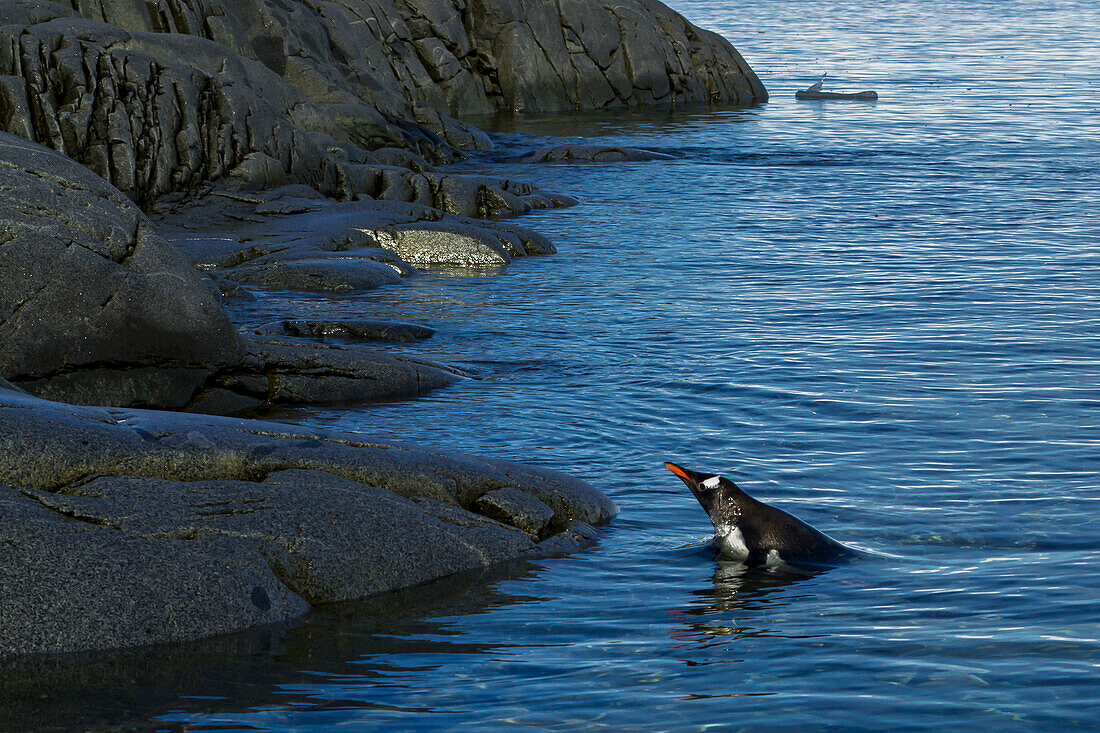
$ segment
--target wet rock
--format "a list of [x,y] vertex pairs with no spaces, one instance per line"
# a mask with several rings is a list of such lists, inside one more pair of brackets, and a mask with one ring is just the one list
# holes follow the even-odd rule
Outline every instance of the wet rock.
[[239,283],[233,282],[219,275],[212,275],[212,280],[219,291],[224,300],[249,301],[255,301],[256,297],[253,293]]
[[213,555],[220,549],[215,544],[226,538],[242,538],[257,550],[288,590],[314,604],[354,599],[417,584],[455,572],[482,567],[520,555],[534,547],[527,537],[478,515],[446,503],[439,509],[387,491],[320,471],[293,469],[269,473],[262,481],[204,481],[186,482],[134,477],[99,477],[60,493],[28,491],[28,495],[61,514],[143,537],[191,540],[193,544],[214,542]]
[[312,342],[256,338],[246,341],[246,354],[240,362],[209,379],[186,408],[193,411],[227,414],[280,404],[345,404],[420,397],[435,389],[450,385],[463,377],[437,364],[394,356],[374,349],[337,347]]
[[434,223],[424,223],[379,231],[379,244],[395,252],[404,260],[421,267],[443,267],[466,268],[499,267],[512,262],[512,253],[524,254],[513,249],[511,253],[500,237],[485,229]]
[[[59,154],[10,135],[0,134],[0,211],[4,241],[0,248],[0,377],[36,394],[73,403],[233,412],[282,403],[326,404],[416,397],[459,379],[454,373],[434,365],[396,358],[375,351],[328,348],[318,344],[243,343],[222,309],[218,287],[194,269],[154,230],[148,218],[106,182]],[[359,254],[337,250],[349,246],[346,232],[341,245],[327,239],[328,252],[274,241],[268,249],[253,245],[244,266],[217,273],[224,289],[226,272],[236,280],[270,287],[343,292],[392,283],[413,270],[392,251],[379,247],[359,247]],[[243,242],[223,232],[201,250],[199,260],[241,247]]]
[[106,405],[179,409],[189,404],[196,393],[216,371],[209,368],[175,368],[164,366],[147,367],[120,365],[107,368],[90,367],[41,379],[25,379],[20,383],[28,392],[47,399],[87,405]]
[[514,160],[522,163],[567,161],[572,162],[636,162],[658,160],[674,160],[675,157],[667,154],[632,148],[569,144],[538,149]]
[[555,512],[542,502],[524,491],[510,486],[482,494],[473,504],[474,509],[484,515],[517,528],[536,537],[540,536],[554,517]]
[[259,380],[257,389],[253,391],[257,396],[252,396],[232,389],[216,386],[210,386],[198,393],[187,407],[191,412],[215,415],[246,415],[261,412],[271,407],[271,403],[268,397],[268,392],[263,389],[263,383]]
[[323,338],[338,338],[360,340],[408,343],[429,338],[435,333],[434,329],[421,325],[389,321],[367,320],[339,321],[289,320],[267,325],[260,329],[260,333],[274,335],[278,334],[302,337]]
[[489,221],[451,215],[427,206],[383,201],[314,202],[305,210],[289,215],[260,214],[268,199],[236,196],[204,202],[193,210],[164,215],[157,220],[166,231],[168,240],[191,262],[224,279],[271,288],[329,292],[367,288],[397,281],[376,263],[383,263],[399,276],[415,273],[417,268],[482,268],[503,266],[516,257],[556,252],[556,248],[545,236],[509,221]]
[[19,392],[24,393],[26,391],[22,389],[1,378],[0,379],[0,390],[6,390]]
[[368,290],[399,282],[401,275],[391,266],[363,257],[333,257],[321,259],[305,259],[235,268],[231,275],[236,281],[270,289],[330,293],[342,293]]
[[[0,587],[0,659],[21,654],[110,648],[195,638],[295,618],[312,603],[361,597],[514,558],[576,549],[585,540],[584,523],[604,522],[616,512],[613,504],[591,486],[553,471],[507,462],[369,441],[362,436],[304,429],[282,424],[148,411],[63,405],[0,388],[0,569],[6,580]],[[553,510],[545,541],[477,512],[477,499],[506,488],[523,492]]]

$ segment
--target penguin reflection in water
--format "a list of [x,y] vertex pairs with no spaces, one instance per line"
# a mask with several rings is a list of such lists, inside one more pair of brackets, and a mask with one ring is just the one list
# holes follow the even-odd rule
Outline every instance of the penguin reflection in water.
[[788,513],[752,498],[727,478],[689,470],[667,461],[665,466],[685,483],[710,517],[715,527],[715,543],[724,556],[744,561],[749,566],[772,565],[783,563],[797,567],[828,567],[857,558],[859,553],[829,537]]

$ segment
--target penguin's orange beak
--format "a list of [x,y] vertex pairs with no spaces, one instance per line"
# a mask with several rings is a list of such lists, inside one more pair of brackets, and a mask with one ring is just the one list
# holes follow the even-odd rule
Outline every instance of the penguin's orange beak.
[[671,462],[666,462],[662,465],[666,468],[682,479],[686,483],[690,486],[694,484],[694,482],[685,469]]
[[712,474],[704,474],[686,469],[678,465],[671,462],[665,462],[663,465],[682,480],[695,493],[700,483]]
[[706,480],[712,474],[704,474],[689,470],[670,462],[665,462],[664,466],[682,480],[707,512],[709,513],[714,504],[713,491],[704,489],[700,485],[701,482]]

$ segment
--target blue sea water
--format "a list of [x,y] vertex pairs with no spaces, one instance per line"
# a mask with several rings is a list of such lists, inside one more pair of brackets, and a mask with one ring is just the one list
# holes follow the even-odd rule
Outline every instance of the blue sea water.
[[[644,163],[523,165],[479,158],[466,167],[519,178],[581,198],[580,207],[531,215],[520,221],[557,241],[558,255],[522,260],[497,273],[432,273],[357,298],[268,301],[298,315],[397,317],[436,326],[435,338],[402,351],[460,366],[478,377],[416,402],[286,414],[284,419],[532,462],[572,472],[611,494],[622,510],[591,550],[363,610],[326,610],[214,690],[178,683],[174,700],[145,712],[164,726],[206,730],[495,729],[511,724],[585,730],[1100,728],[1100,43],[1100,5],[1079,0],[833,2],[676,0],[672,7],[732,40],[767,85],[772,100],[756,109],[533,118],[500,122],[496,156],[579,138],[662,151],[676,159]],[[708,552],[709,521],[662,460],[733,476],[746,490],[873,554],[868,560],[815,575],[749,571]],[[826,70],[833,89],[878,89],[878,103],[798,102],[792,95]]]

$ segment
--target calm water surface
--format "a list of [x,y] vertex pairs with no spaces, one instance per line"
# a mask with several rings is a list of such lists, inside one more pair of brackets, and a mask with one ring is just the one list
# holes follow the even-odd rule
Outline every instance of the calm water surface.
[[[167,728],[307,730],[335,727],[487,729],[514,722],[549,728],[628,730],[829,726],[872,729],[1100,727],[1100,315],[1100,7],[1083,1],[828,3],[677,0],[676,10],[732,39],[772,92],[772,102],[749,111],[531,119],[502,126],[497,155],[582,136],[672,153],[677,160],[639,164],[528,165],[473,161],[468,167],[515,176],[583,199],[579,208],[531,215],[520,222],[552,236],[562,251],[479,276],[427,275],[358,298],[265,303],[299,314],[398,317],[436,326],[436,338],[403,351],[461,366],[478,377],[418,402],[290,414],[303,423],[529,461],[573,472],[611,494],[622,510],[591,551],[359,609],[332,610],[243,661],[219,683],[174,680],[152,712]],[[876,555],[862,562],[813,576],[747,571],[708,552],[709,521],[678,480],[660,467],[665,460],[733,475],[749,491]],[[796,102],[792,94],[828,69],[832,89],[878,89],[878,103]]]

